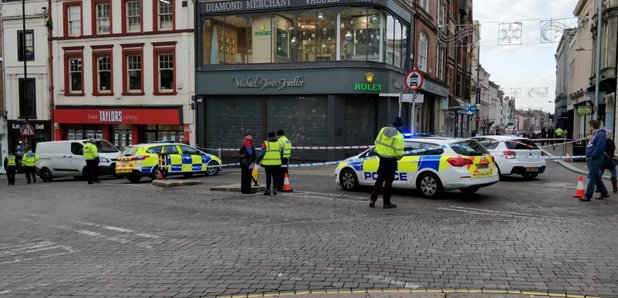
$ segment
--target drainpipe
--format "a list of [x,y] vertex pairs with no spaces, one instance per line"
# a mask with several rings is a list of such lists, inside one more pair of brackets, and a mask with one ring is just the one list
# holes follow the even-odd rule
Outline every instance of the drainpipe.
[[55,107],[54,94],[54,79],[53,56],[52,48],[53,32],[53,25],[51,16],[52,14],[52,0],[48,0],[48,5],[46,19],[46,25],[48,32],[48,57],[49,79],[49,109],[50,117],[51,139],[53,141],[57,140],[54,116]]

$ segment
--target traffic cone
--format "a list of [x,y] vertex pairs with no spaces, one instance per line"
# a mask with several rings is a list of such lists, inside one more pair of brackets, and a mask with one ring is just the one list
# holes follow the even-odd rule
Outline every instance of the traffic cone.
[[566,162],[570,162],[572,161],[570,157],[570,154],[568,150],[566,150],[566,157],[564,161]]
[[583,199],[585,196],[584,186],[583,181],[584,183],[583,176],[579,176],[576,193],[574,197],[574,198]]
[[155,179],[159,180],[163,180],[164,179],[164,175],[162,171],[159,168],[155,173]]
[[289,176],[287,172],[286,171],[284,178],[284,182],[282,192],[292,192],[293,190],[289,180]]

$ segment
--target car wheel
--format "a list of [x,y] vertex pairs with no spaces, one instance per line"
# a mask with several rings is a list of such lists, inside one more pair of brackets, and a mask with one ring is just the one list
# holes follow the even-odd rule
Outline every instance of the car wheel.
[[440,180],[438,176],[431,172],[423,172],[417,180],[417,190],[419,190],[423,196],[429,198],[433,198],[441,194],[444,190]]
[[357,177],[354,171],[350,169],[343,169],[340,173],[339,178],[340,180],[340,184],[343,189],[347,191],[353,191],[359,187],[357,186],[359,186]]
[[207,165],[206,176],[213,176],[219,173],[219,163],[215,161],[210,161]]
[[156,166],[152,169],[150,177],[153,180],[157,179],[158,176],[165,178],[166,176],[164,172],[160,170],[158,166]]
[[538,173],[523,173],[522,175],[525,180],[534,180],[538,175]]
[[126,176],[128,180],[132,183],[139,183],[139,182],[141,179],[141,175],[134,174],[130,174]]
[[39,175],[44,182],[50,182],[54,179],[53,178],[51,171],[47,168],[42,168],[39,173]]
[[470,187],[459,189],[462,193],[467,194],[472,194],[478,191],[481,188],[478,186],[470,186]]

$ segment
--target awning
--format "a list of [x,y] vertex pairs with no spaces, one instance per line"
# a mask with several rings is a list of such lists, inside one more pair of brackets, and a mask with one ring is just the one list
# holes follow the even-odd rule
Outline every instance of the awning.
[[466,103],[464,100],[453,97],[449,97],[449,104],[448,108],[449,110],[453,110],[466,109],[467,104]]

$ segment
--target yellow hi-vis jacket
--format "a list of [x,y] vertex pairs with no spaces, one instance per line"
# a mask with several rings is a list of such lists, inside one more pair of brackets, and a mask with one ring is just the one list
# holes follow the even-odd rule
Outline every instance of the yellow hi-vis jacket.
[[13,155],[9,154],[7,157],[7,162],[6,166],[9,167],[16,167],[17,165],[16,161],[16,157]]
[[266,141],[264,142],[266,149],[265,153],[260,163],[265,166],[278,166],[282,164],[281,157],[282,159],[282,146],[279,141],[273,142]]
[[22,166],[28,167],[32,167],[36,166],[36,161],[39,159],[37,154],[32,152],[30,149],[23,157],[22,160]]
[[87,160],[93,160],[98,157],[98,150],[96,146],[96,145],[93,144],[88,142],[84,144],[83,149],[83,155],[86,161]]
[[279,137],[278,140],[282,145],[284,150],[283,153],[283,158],[288,158],[288,160],[291,156],[291,152],[292,144],[286,136],[283,135]]
[[375,151],[380,157],[400,159],[403,155],[404,151],[404,142],[403,135],[394,127],[383,127],[380,131],[374,143],[375,147]]

